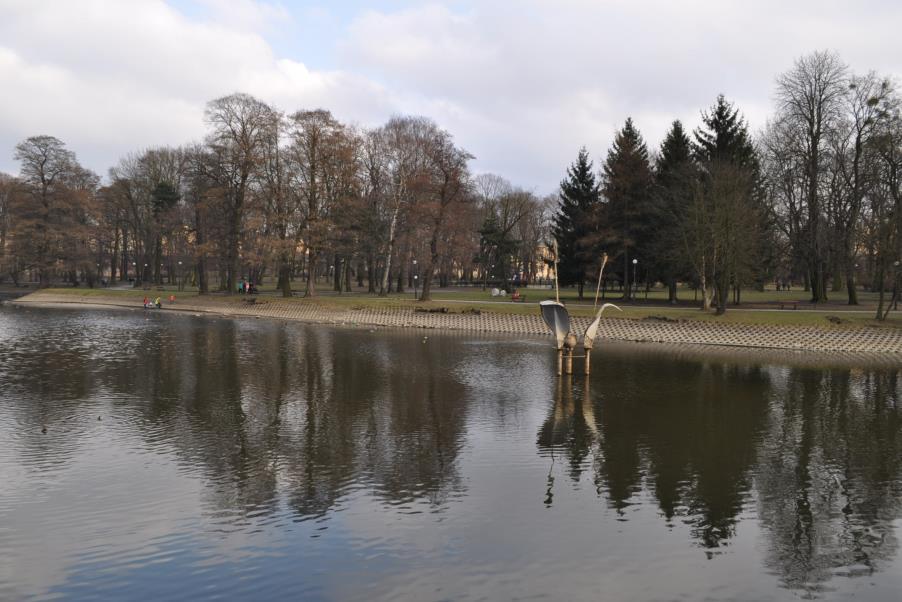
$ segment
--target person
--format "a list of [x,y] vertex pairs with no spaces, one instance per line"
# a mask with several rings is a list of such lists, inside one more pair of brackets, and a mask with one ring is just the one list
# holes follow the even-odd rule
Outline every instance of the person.
[[146,295],[143,300],[143,305],[145,309],[148,307],[148,298]]
[[159,309],[162,307],[161,300],[161,299],[159,296],[155,299],[154,303],[158,310]]

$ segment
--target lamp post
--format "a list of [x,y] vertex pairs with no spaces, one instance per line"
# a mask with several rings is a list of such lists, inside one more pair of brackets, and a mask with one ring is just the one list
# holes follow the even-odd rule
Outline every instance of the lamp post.
[[893,303],[893,309],[898,311],[899,294],[900,272],[900,261],[896,260],[893,264],[894,268],[894,280]]
[[135,285],[137,285],[138,280],[138,276],[137,265],[135,261],[132,261],[131,263],[134,275],[135,281]]
[[632,261],[633,267],[633,280],[632,287],[631,298],[634,298],[637,287],[637,271],[638,259],[634,258]]
[[417,260],[413,258],[412,262],[414,274],[413,276],[414,296],[414,300],[418,299],[417,298],[418,271],[417,264]]
[[180,259],[178,262],[178,272],[177,277],[178,285],[178,289],[180,292],[183,291],[183,287],[182,266],[182,262]]

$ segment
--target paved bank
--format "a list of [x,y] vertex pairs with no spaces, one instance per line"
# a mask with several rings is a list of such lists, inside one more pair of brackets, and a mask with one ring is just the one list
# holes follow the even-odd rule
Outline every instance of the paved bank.
[[[598,336],[606,339],[677,344],[693,344],[829,352],[857,352],[902,354],[902,329],[867,327],[816,327],[736,324],[705,321],[604,318]],[[434,329],[456,331],[550,336],[536,309],[536,315],[503,314],[484,311],[480,314],[415,312],[413,308],[336,308],[302,300],[284,301],[277,298],[259,298],[255,304],[245,303],[242,298],[211,297],[180,300],[164,309],[232,316],[260,317],[342,325]],[[141,310],[141,303],[131,298],[54,293],[39,291],[17,300],[16,304],[31,305],[74,304],[124,307]],[[572,321],[574,332],[582,333],[590,322],[589,318],[575,317]]]

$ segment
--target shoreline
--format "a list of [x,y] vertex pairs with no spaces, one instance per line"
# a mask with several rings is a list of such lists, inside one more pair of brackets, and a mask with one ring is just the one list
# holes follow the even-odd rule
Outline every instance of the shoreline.
[[[599,328],[599,339],[679,345],[692,345],[828,353],[859,353],[902,356],[902,329],[840,328],[776,325],[757,325],[691,321],[670,322],[657,320],[604,317]],[[171,305],[165,301],[163,310],[234,317],[270,318],[312,323],[365,327],[409,328],[462,332],[541,336],[552,338],[536,309],[536,315],[494,313],[488,310],[477,313],[438,313],[418,312],[411,308],[384,307],[337,308],[304,301],[283,301],[278,298],[257,298],[255,303],[246,303],[244,297],[191,297]],[[115,296],[60,294],[38,290],[8,303],[18,306],[49,307],[80,307],[96,309],[116,308],[143,310],[140,300]],[[573,331],[581,334],[591,321],[585,317],[571,317]]]

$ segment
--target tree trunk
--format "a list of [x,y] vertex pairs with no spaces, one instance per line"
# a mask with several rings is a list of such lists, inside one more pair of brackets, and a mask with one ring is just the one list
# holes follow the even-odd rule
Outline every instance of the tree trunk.
[[855,281],[855,275],[853,269],[847,268],[846,277],[846,285],[848,297],[848,305],[858,305],[857,289]]
[[386,246],[384,266],[380,291],[381,296],[388,294],[392,252],[394,251],[395,240],[395,236],[397,225],[398,217],[400,210],[400,203],[398,203],[393,211],[391,220],[390,220],[388,241]]
[[718,275],[715,279],[715,289],[717,307],[716,311],[716,315],[723,315],[727,309],[729,290],[728,278],[724,275]]
[[121,281],[127,281],[128,277],[129,262],[128,259],[128,231],[123,228],[122,235],[122,244],[121,267]]
[[881,321],[885,319],[885,315],[883,311],[885,290],[885,267],[883,259],[878,259],[875,274],[875,284],[878,289],[878,303],[876,313],[876,319]]
[[162,237],[158,235],[154,243],[153,277],[154,284],[159,286],[163,284],[162,279]]
[[351,276],[352,278],[351,262],[349,258],[346,258],[344,262],[344,271],[345,281],[344,286],[345,292],[351,292]]
[[291,279],[290,262],[283,258],[279,270],[279,287],[282,293],[282,296],[287,298],[292,296],[291,283]]
[[316,297],[316,280],[315,275],[317,256],[317,251],[312,247],[308,247],[308,265],[306,285],[305,293],[305,297]]

